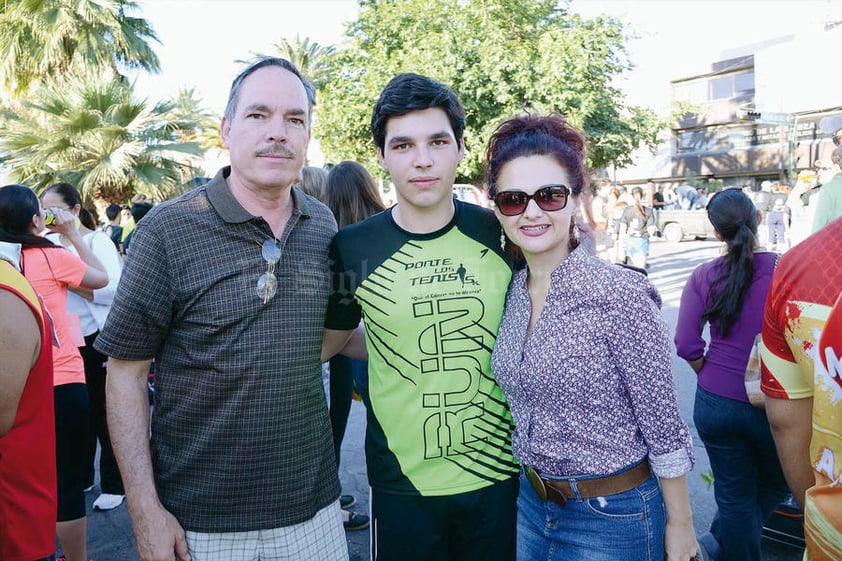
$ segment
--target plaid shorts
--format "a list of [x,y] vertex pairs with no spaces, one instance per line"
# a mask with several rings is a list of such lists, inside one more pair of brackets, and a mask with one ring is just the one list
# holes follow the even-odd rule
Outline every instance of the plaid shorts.
[[187,531],[186,535],[189,551],[194,561],[344,561],[349,557],[344,529],[338,500],[318,512],[312,519],[293,526],[244,532],[218,533],[203,533]]

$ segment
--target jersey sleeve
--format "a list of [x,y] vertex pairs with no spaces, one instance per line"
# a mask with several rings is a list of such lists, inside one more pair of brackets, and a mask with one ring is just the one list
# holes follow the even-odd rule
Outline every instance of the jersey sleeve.
[[781,277],[776,275],[766,301],[762,330],[761,361],[761,389],[765,394],[778,399],[796,399],[810,397],[812,393],[812,386],[809,382],[810,375],[805,376],[799,363],[790,345],[798,343],[792,340],[793,336],[787,312],[787,306],[797,306],[797,303],[789,303],[781,292]]
[[340,243],[337,235],[330,244],[329,253],[331,276],[331,288],[324,326],[329,329],[342,330],[351,330],[357,327],[362,317],[362,310],[355,296],[355,291],[359,281],[357,277],[358,273],[353,269],[346,267],[340,247]]

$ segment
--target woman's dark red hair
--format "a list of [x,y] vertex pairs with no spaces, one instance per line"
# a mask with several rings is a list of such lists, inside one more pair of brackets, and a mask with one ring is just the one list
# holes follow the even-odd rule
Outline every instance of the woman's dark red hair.
[[500,172],[506,163],[516,158],[543,155],[551,156],[565,169],[569,176],[572,184],[568,186],[575,197],[584,189],[586,172],[585,161],[585,134],[568,123],[561,113],[555,112],[545,116],[534,114],[529,114],[508,119],[500,124],[490,138],[486,154],[488,189],[489,197],[493,198],[496,192],[496,183]]

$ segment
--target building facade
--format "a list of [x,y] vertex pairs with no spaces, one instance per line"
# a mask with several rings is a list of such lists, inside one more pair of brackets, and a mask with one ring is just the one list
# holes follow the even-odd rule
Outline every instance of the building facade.
[[790,35],[722,52],[722,59],[711,64],[708,72],[674,79],[670,83],[674,108],[681,108],[656,155],[641,154],[636,166],[616,173],[618,184],[641,184],[649,182],[674,185],[689,183],[710,188],[756,186],[766,180],[792,184],[800,171],[813,169],[817,160],[829,159],[834,146],[831,139],[832,131],[822,129],[821,122],[825,117],[842,114],[842,21],[833,21]]

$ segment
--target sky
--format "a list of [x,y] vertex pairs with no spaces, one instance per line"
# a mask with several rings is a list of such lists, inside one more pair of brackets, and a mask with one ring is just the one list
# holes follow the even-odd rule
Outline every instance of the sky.
[[340,44],[344,33],[344,23],[357,17],[357,3],[353,0],[139,0],[141,12],[132,14],[149,20],[162,44],[153,46],[161,62],[161,73],[157,75],[141,75],[136,78],[137,95],[156,101],[176,94],[180,88],[195,87],[205,106],[221,116],[231,83],[243,66],[234,61],[251,59],[254,54],[277,54],[274,44],[280,43],[282,38],[293,40],[296,35],[322,45]]
[[[323,45],[339,45],[344,41],[345,24],[357,16],[357,0],[138,0],[141,10],[138,14],[150,22],[162,43],[154,47],[161,61],[162,74],[137,76],[136,93],[154,102],[176,94],[181,87],[195,87],[204,105],[218,114],[222,113],[231,82],[242,67],[234,61],[248,59],[255,53],[276,53],[272,45],[284,38],[292,39],[297,35]],[[638,37],[628,44],[635,69],[619,81],[629,103],[649,107],[664,114],[670,102],[669,80],[704,73],[725,50],[817,26],[828,20],[842,20],[842,0],[572,0],[571,9],[587,17],[605,13],[622,19]]]
[[[160,76],[138,76],[138,92],[155,100],[175,94],[181,86],[195,87],[210,109],[221,113],[231,81],[242,66],[234,62],[250,58],[254,52],[274,53],[273,45],[283,38],[306,37],[323,45],[340,44],[344,38],[345,24],[357,15],[357,0],[140,0],[140,15],[151,23],[162,43],[155,47],[163,66]],[[842,19],[842,0],[635,0],[572,0],[572,9],[589,17],[604,13],[618,17],[629,24],[639,38],[631,41],[629,45],[636,68],[623,83],[632,103],[663,102],[662,96],[668,96],[668,79],[690,75],[702,70],[724,50],[777,35],[783,35],[831,18]]]

